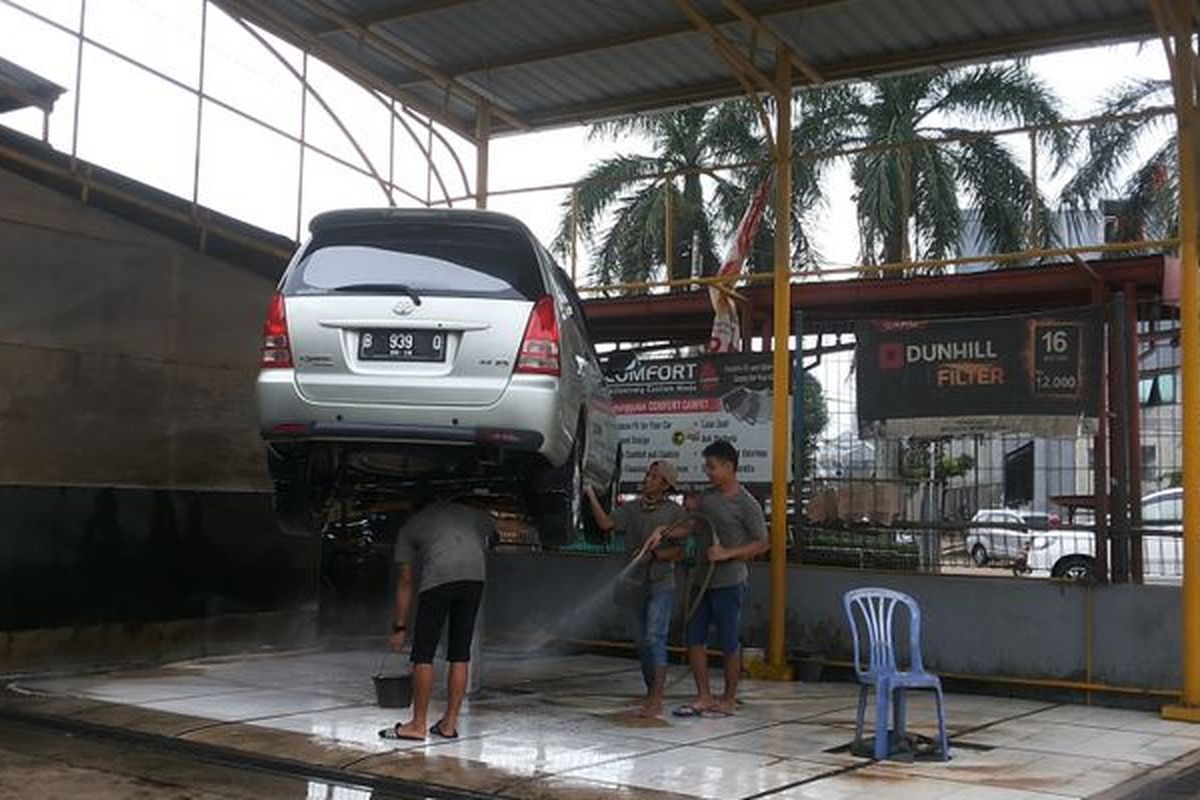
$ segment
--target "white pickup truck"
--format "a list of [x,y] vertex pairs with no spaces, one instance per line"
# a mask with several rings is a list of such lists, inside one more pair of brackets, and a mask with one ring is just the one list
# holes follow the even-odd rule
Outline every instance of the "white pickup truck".
[[[1142,542],[1143,574],[1147,581],[1158,583],[1178,583],[1182,574],[1182,489],[1173,488],[1152,493],[1142,498]],[[1070,580],[1083,580],[1093,578],[1095,571],[1095,538],[1093,529],[1064,527],[1040,532],[1030,542],[1025,555],[1024,573]]]

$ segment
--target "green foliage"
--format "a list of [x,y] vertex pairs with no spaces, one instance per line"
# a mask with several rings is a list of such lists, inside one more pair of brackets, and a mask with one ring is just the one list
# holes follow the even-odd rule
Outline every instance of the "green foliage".
[[[1103,216],[1102,200],[1117,199],[1119,203],[1115,224],[1109,235],[1115,242],[1174,237],[1178,228],[1177,150],[1172,114],[1146,114],[1138,117],[1105,121],[1089,128],[1084,141],[1085,152],[1079,166],[1061,192],[1062,208],[1071,213],[1076,229]],[[1169,80],[1139,80],[1125,83],[1103,98],[1097,114],[1106,116],[1148,112],[1171,101],[1171,89]],[[1151,156],[1139,163],[1135,159],[1148,142],[1156,146]]]
[[809,479],[814,472],[818,441],[828,426],[829,418],[828,406],[821,384],[815,376],[805,372],[803,378],[803,412],[804,416],[803,443],[803,462],[802,479]]
[[[913,481],[933,480],[944,484],[950,479],[965,476],[975,467],[975,460],[971,455],[948,456],[942,452],[942,442],[919,439],[914,439],[901,449],[901,460],[900,473],[903,478]],[[931,462],[937,465],[931,477]]]
[[[1035,195],[1013,151],[991,136],[945,143],[966,124],[1052,124],[1061,121],[1055,96],[1020,62],[949,70],[932,70],[861,84],[801,90],[794,96],[792,265],[816,264],[818,258],[808,236],[808,217],[824,204],[823,175],[837,160],[804,157],[809,153],[857,147],[850,159],[863,261],[870,264],[917,259],[938,259],[959,255],[965,214],[959,198],[978,211],[980,245],[994,253],[1025,249]],[[616,156],[593,165],[578,186],[579,237],[595,254],[592,279],[602,284],[661,278],[667,263],[665,209],[673,210],[673,278],[690,275],[693,235],[698,235],[702,273],[711,275],[719,265],[718,243],[734,231],[756,189],[771,175],[771,149],[759,112],[748,100],[649,115],[632,116],[593,126],[592,136],[616,139],[633,134],[649,140],[648,152]],[[746,269],[760,272],[773,266],[773,210],[768,210],[753,245]],[[1057,170],[1071,149],[1072,139],[1062,128],[1040,136],[1039,145],[1049,152],[1051,171]],[[567,196],[554,248],[565,255],[571,248],[571,198]],[[1048,246],[1054,237],[1044,198],[1035,198],[1042,213],[1039,242]],[[715,166],[757,163],[733,170],[711,171]],[[879,146],[904,142],[917,144],[886,151]]]

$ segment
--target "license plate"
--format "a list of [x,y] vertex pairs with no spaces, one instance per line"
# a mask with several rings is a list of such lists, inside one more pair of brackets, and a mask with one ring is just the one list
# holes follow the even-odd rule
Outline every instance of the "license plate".
[[445,361],[446,333],[439,331],[381,329],[360,331],[358,356],[360,360],[370,361],[431,362]]

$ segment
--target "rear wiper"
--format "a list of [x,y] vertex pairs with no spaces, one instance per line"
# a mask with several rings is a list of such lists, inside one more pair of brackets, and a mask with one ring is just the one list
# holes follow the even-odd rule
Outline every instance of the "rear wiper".
[[358,283],[339,286],[332,291],[350,293],[354,292],[387,294],[392,293],[403,293],[412,299],[417,306],[421,305],[422,301],[418,293],[407,285],[396,283]]

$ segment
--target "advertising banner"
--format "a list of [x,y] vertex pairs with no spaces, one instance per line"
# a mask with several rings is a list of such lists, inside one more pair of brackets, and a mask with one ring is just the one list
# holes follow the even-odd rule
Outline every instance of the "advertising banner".
[[643,361],[611,380],[610,384],[618,419],[623,450],[622,489],[630,492],[639,485],[650,463],[660,458],[674,461],[685,489],[705,487],[702,450],[718,438],[728,440],[740,451],[739,478],[752,489],[766,487],[771,484],[772,388],[771,354],[751,353]]
[[856,353],[857,407],[860,432],[863,436],[905,437],[1010,431],[1050,437],[1072,437],[1094,429],[1098,406],[1102,353],[1102,320],[1093,309],[1031,315],[949,320],[876,320],[858,324]]

